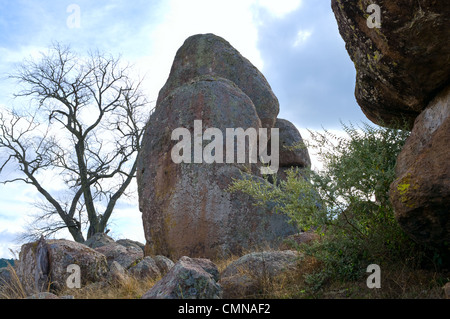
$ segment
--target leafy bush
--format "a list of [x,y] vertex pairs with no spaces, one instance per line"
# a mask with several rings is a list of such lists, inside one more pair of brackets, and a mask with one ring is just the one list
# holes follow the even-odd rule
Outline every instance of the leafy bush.
[[286,179],[279,180],[275,177],[267,178],[263,181],[249,178],[234,181],[229,191],[239,191],[249,194],[256,200],[258,205],[273,205],[278,212],[285,214],[302,230],[315,230],[322,235],[322,240],[304,248],[305,253],[315,257],[322,266],[318,272],[309,274],[307,280],[313,288],[320,288],[327,280],[342,281],[356,280],[364,274],[368,265],[374,263],[379,265],[401,261],[419,262],[421,254],[416,244],[407,237],[395,220],[392,206],[389,200],[389,187],[395,178],[395,166],[397,157],[410,133],[406,130],[401,130],[375,126],[363,123],[361,127],[341,124],[347,137],[340,137],[327,131],[322,133],[310,131],[311,139],[306,145],[309,150],[315,150],[323,165],[323,171],[290,169]]

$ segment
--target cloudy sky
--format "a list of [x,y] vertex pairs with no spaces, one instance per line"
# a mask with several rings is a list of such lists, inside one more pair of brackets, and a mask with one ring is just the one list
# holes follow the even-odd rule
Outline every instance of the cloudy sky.
[[[354,98],[355,69],[348,56],[331,9],[330,0],[152,0],[48,0],[44,1],[30,0],[0,0],[0,106],[7,107],[14,103],[10,97],[15,88],[4,76],[25,58],[38,57],[54,40],[69,45],[77,52],[84,53],[91,49],[122,55],[122,59],[133,63],[137,72],[145,77],[145,88],[150,100],[156,100],[158,92],[167,79],[175,53],[187,37],[200,33],[214,33],[226,39],[263,72],[280,102],[280,118],[290,119],[302,132],[306,129],[340,129],[340,121],[357,123],[366,120]],[[33,210],[31,205],[36,199],[35,189],[18,183],[0,186],[0,257],[11,257],[8,248],[17,249],[14,239]],[[128,238],[144,242],[140,212],[134,202],[122,203],[112,217],[113,237]]]

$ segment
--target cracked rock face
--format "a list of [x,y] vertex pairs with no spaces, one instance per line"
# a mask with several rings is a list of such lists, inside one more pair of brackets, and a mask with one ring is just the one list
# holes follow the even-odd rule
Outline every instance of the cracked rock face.
[[[256,207],[250,197],[242,193],[231,193],[227,191],[233,180],[248,176],[261,180],[260,163],[248,163],[250,149],[247,142],[244,150],[246,163],[235,163],[194,163],[195,149],[191,143],[191,163],[174,163],[171,150],[180,140],[171,140],[172,132],[179,127],[187,129],[194,140],[195,121],[202,120],[202,134],[209,128],[219,129],[223,134],[223,155],[226,156],[226,128],[256,129],[265,128],[269,130],[274,127],[279,108],[277,100],[265,78],[248,60],[242,57],[226,40],[211,34],[193,36],[187,39],[176,55],[169,78],[160,92],[155,110],[149,121],[143,142],[143,148],[138,159],[138,179],[139,200],[147,243],[145,255],[163,255],[176,259],[184,256],[214,258],[256,247],[277,245],[283,238],[297,232],[296,228],[288,223],[287,217],[273,212],[271,208]],[[200,142],[203,150],[212,140]]]
[[435,95],[449,84],[450,76],[450,46],[446,44],[450,38],[450,7],[446,1],[425,0],[421,1],[401,0],[394,1],[386,0],[379,0],[375,3],[381,7],[381,28],[369,28],[366,21],[373,12],[367,12],[367,8],[374,1],[366,0],[332,0],[332,6],[339,28],[340,33],[346,43],[346,48],[355,66],[357,72],[355,93],[357,101],[368,118],[375,123],[395,127],[405,120],[412,125],[416,117],[424,110]]

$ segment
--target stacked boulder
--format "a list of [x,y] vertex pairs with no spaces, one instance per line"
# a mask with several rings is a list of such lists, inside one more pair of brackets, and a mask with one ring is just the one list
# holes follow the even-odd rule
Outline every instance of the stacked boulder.
[[378,0],[381,25],[375,27],[366,21],[375,17],[369,15],[372,1],[332,0],[332,8],[335,14],[341,34],[346,43],[347,50],[357,69],[356,89],[355,93],[358,102],[367,117],[377,124],[400,128],[405,121],[413,131],[397,160],[396,179],[391,186],[390,195],[398,222],[411,237],[417,241],[439,249],[444,257],[450,256],[450,153],[448,149],[450,145],[450,47],[447,43],[450,36],[450,6],[444,1],[425,0],[421,1],[412,1],[402,0],[396,1]]
[[[201,136],[208,129],[219,129],[223,134],[219,143],[223,149],[215,149],[216,154],[222,152],[226,157],[226,129],[267,129],[268,135],[278,122],[282,128],[287,125],[296,132],[295,137],[301,140],[301,136],[292,124],[277,120],[279,104],[266,79],[255,67],[224,39],[212,34],[190,36],[177,53],[168,80],[160,92],[154,112],[151,116],[143,140],[143,147],[138,159],[138,170],[137,174],[140,208],[142,215],[146,240],[146,254],[154,255],[159,254],[175,259],[185,256],[213,259],[256,247],[277,245],[283,238],[297,232],[296,228],[288,223],[287,217],[276,213],[268,208],[256,207],[250,197],[242,193],[231,193],[227,191],[234,179],[247,178],[261,179],[261,162],[255,163],[249,161],[250,144],[245,145],[245,163],[215,161],[207,164],[205,159],[195,153],[195,149],[203,150],[211,141]],[[192,145],[191,141],[187,141],[194,154],[188,154],[189,162],[175,163],[172,157],[178,136],[173,137],[173,131],[179,128],[187,129],[191,136],[199,134],[198,145]],[[302,167],[309,165],[309,156],[306,151],[303,158],[293,156],[288,165]],[[201,121],[201,132],[195,131],[195,121]],[[280,166],[283,161],[280,150]]]

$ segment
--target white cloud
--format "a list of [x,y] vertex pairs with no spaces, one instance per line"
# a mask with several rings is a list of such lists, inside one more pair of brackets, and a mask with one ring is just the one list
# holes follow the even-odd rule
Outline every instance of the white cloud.
[[167,2],[165,10],[161,10],[161,22],[150,30],[148,35],[141,34],[143,43],[151,43],[148,54],[140,57],[135,62],[137,66],[143,73],[147,73],[145,87],[151,94],[151,100],[156,100],[159,90],[164,84],[168,77],[173,60],[177,50],[189,36],[202,33],[213,33],[226,39],[244,56],[252,62],[262,72],[264,68],[264,62],[258,47],[258,23],[255,10],[262,8],[275,17],[279,18],[299,8],[302,2],[301,0],[282,0],[278,1],[268,0],[232,0],[220,2],[207,0],[194,0],[190,1],[180,0],[172,0]]
[[139,69],[148,71],[146,86],[152,94],[152,99],[156,99],[158,91],[164,84],[169,74],[173,60],[178,49],[189,36],[202,33],[213,33],[226,39],[243,55],[251,61],[259,69],[263,69],[263,61],[257,48],[258,34],[257,28],[253,20],[251,5],[254,1],[242,0],[233,0],[221,2],[202,0],[187,1],[183,0],[171,0],[167,6],[160,23],[152,29],[144,41],[151,44],[148,55],[140,57],[136,62]]
[[297,9],[301,6],[302,2],[302,0],[276,0],[278,1],[270,0],[257,0],[257,4],[262,7],[269,11],[271,14],[278,18],[282,18],[287,14]]
[[296,39],[293,44],[294,47],[298,47],[302,45],[311,37],[312,33],[312,31],[310,30],[301,30],[299,31],[298,31]]

